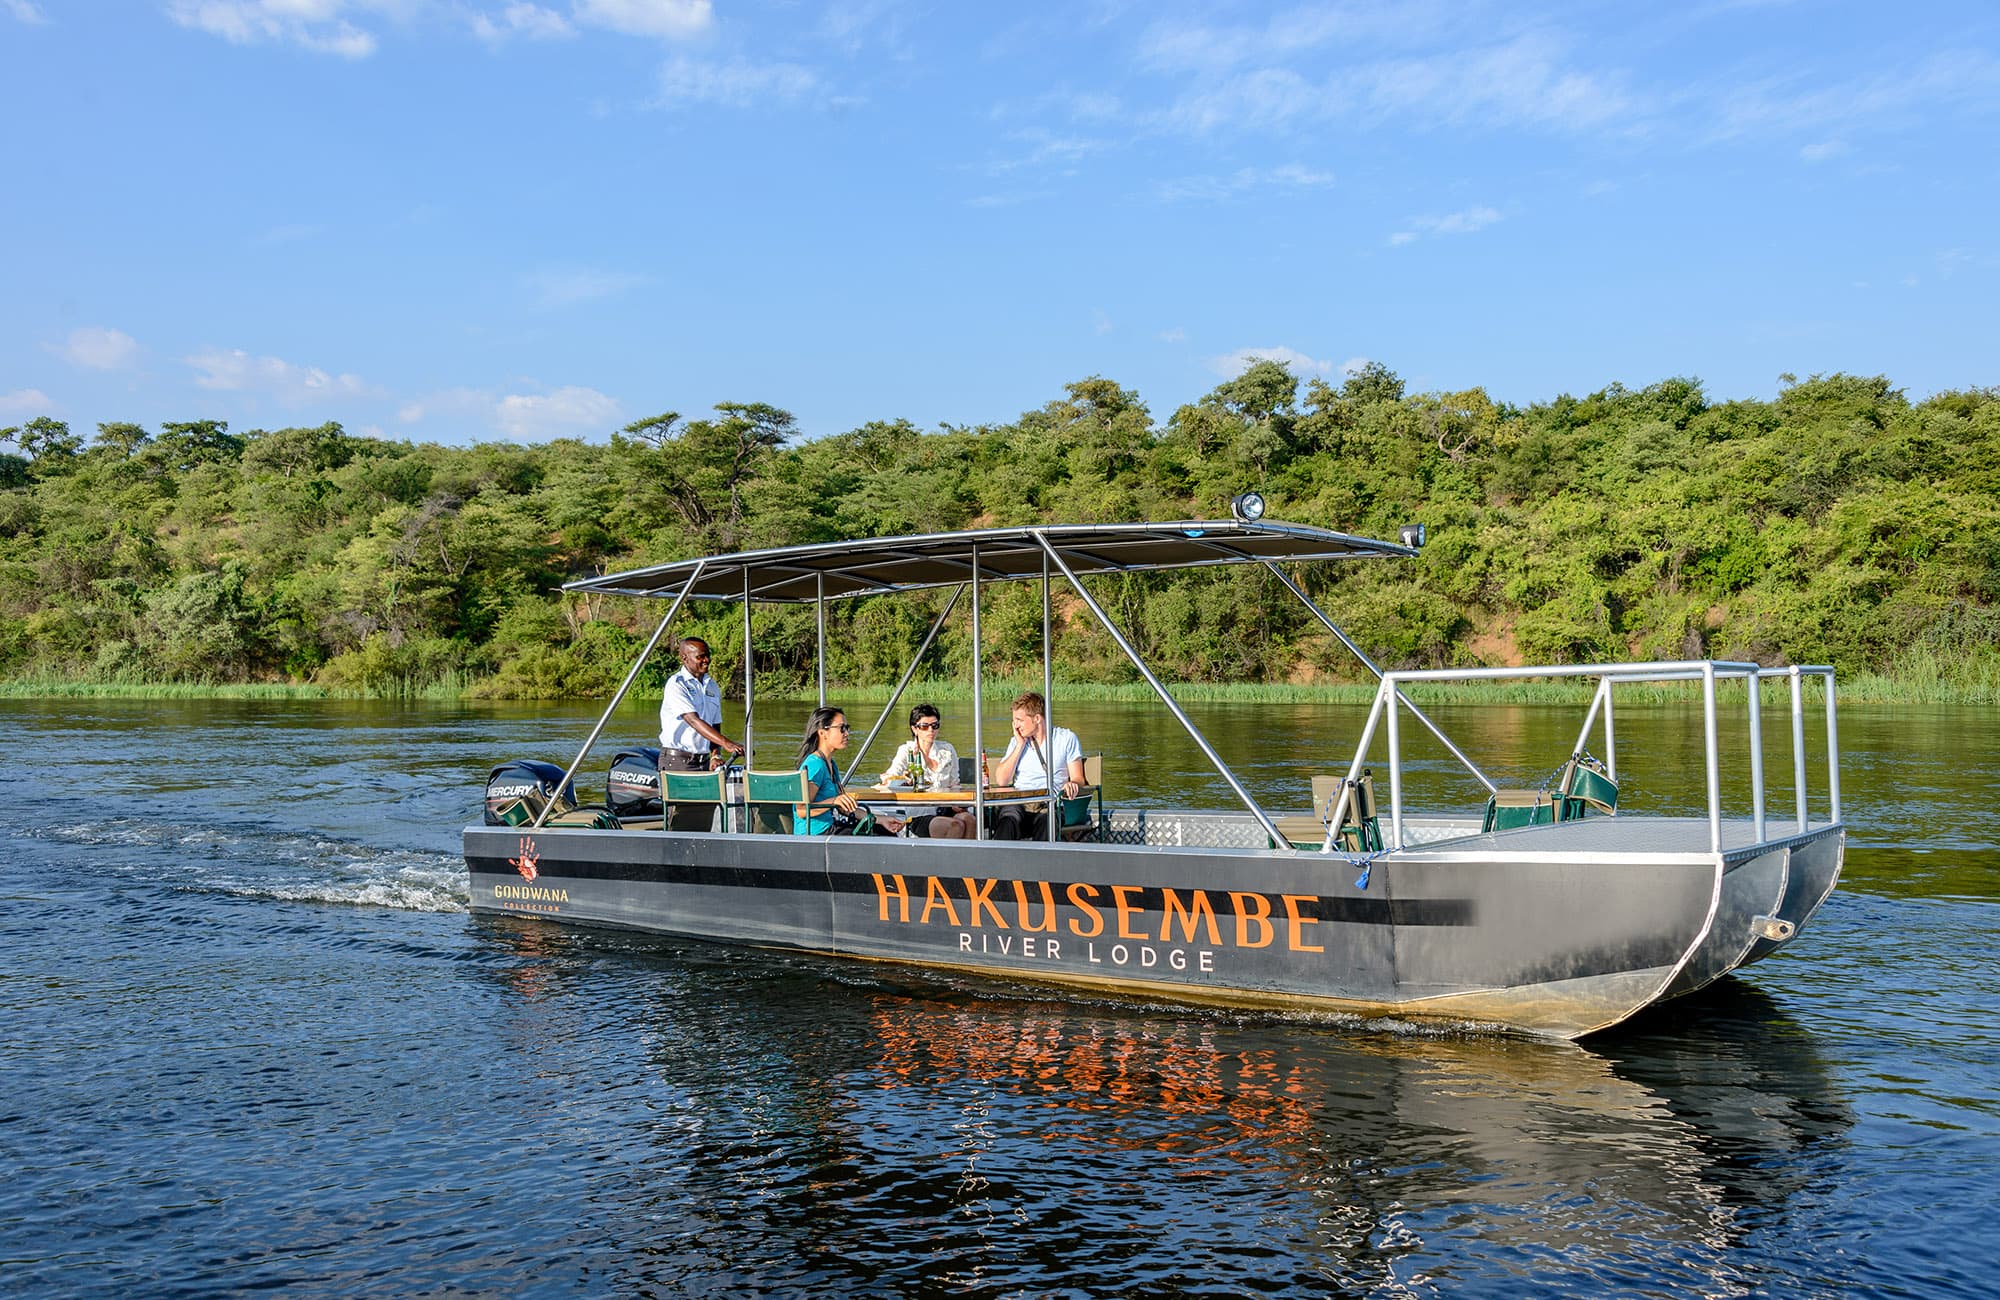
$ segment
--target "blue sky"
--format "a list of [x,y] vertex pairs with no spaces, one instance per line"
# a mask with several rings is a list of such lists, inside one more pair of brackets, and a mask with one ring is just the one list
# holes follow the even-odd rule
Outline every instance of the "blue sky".
[[1161,421],[1260,354],[1327,378],[1372,358],[1424,391],[1474,387],[1516,403],[1694,374],[1715,397],[1770,397],[1781,373],[1883,372],[1913,395],[2000,382],[1994,303],[2000,300],[2000,4],[1970,3],[1246,4],[663,0],[0,0],[0,134],[8,184],[0,215],[0,425],[47,413],[72,423],[224,418],[237,430],[339,420],[352,431],[433,441],[599,439],[633,418],[751,400],[791,409],[808,437],[900,417],[928,426],[1008,421],[1095,373],[1137,390]]

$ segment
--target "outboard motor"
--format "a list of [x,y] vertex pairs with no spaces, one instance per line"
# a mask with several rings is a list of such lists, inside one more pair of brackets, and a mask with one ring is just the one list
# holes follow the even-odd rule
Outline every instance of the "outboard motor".
[[660,749],[653,747],[643,747],[617,753],[607,777],[607,806],[621,819],[663,816],[659,769]]
[[494,768],[489,775],[485,791],[484,820],[486,825],[527,825],[553,800],[552,816],[576,808],[574,785],[564,785],[558,794],[556,788],[563,775],[563,769],[550,763],[533,760],[516,760]]

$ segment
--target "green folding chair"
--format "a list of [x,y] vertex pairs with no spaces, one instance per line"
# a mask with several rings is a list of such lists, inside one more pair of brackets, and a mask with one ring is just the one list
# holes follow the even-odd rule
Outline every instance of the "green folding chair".
[[1103,772],[1103,756],[1100,752],[1083,756],[1084,788],[1074,797],[1063,801],[1063,828],[1060,836],[1067,842],[1089,841],[1102,842],[1104,830],[1104,818],[1102,794]]
[[724,798],[724,771],[716,770],[702,773],[662,771],[663,827],[677,831],[714,831]]
[[1619,788],[1606,769],[1596,758],[1578,755],[1565,764],[1558,786],[1570,808],[1565,810],[1565,819],[1583,815],[1590,807],[1607,814],[1615,812]]
[[811,803],[812,789],[808,776],[801,768],[782,771],[745,771],[745,802],[750,814],[750,832],[761,834],[793,834],[798,807]]

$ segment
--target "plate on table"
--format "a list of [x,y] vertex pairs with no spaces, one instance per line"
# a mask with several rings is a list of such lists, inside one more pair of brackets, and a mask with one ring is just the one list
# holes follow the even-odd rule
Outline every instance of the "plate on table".
[[911,789],[910,783],[906,780],[892,780],[882,784],[879,788],[892,792],[905,791]]

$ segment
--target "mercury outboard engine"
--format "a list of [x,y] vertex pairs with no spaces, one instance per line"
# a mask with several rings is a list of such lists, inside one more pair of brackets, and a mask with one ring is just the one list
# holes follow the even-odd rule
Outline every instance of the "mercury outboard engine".
[[530,823],[553,798],[555,805],[552,814],[568,811],[576,807],[573,785],[564,785],[559,795],[555,790],[563,775],[563,769],[550,763],[533,760],[516,760],[494,768],[489,775],[485,791],[484,820],[486,825],[524,825]]
[[607,806],[621,819],[663,816],[659,769],[660,750],[652,746],[617,753],[607,777]]

